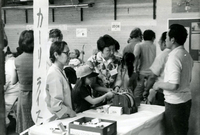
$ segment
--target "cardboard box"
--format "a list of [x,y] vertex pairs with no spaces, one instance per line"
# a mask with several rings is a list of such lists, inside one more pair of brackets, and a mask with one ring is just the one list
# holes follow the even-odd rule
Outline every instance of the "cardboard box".
[[83,117],[81,118],[69,123],[69,135],[116,135],[117,133],[117,123],[118,122],[109,120],[101,119],[100,120],[103,124],[104,122],[106,126],[101,127],[101,126],[96,127],[95,125],[96,123],[91,126],[85,125],[85,123],[90,123],[93,119],[93,122],[95,118],[87,117]]
[[122,115],[123,109],[122,111],[122,107],[111,106],[111,108],[110,106],[108,110],[109,114],[119,115]]

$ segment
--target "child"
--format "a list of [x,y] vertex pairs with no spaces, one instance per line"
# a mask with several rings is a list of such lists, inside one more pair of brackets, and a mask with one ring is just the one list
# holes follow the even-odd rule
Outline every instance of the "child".
[[79,67],[78,67],[76,72],[78,80],[77,81],[73,91],[72,92],[72,98],[74,105],[74,109],[76,113],[85,111],[86,110],[90,109],[91,106],[99,103],[107,99],[109,99],[113,97],[113,93],[112,92],[108,92],[105,94],[99,97],[95,98],[93,98],[92,93],[93,93],[91,88],[90,85],[94,82],[95,78],[96,76],[97,78],[98,73],[92,72],[92,71],[88,65],[83,65]]
[[74,50],[70,52],[70,60],[69,65],[73,67],[77,67],[81,65],[82,64],[82,60],[79,58],[80,54],[80,51],[78,49],[74,49]]
[[123,56],[121,65],[119,66],[118,73],[114,88],[114,91],[119,92],[119,91],[124,92],[130,92],[132,95],[134,92],[134,90],[136,86],[137,82],[137,74],[133,72],[134,68],[133,65],[135,58],[134,54],[126,52]]

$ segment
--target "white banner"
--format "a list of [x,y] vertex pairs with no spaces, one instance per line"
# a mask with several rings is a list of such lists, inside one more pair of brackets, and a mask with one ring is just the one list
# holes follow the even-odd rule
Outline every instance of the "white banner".
[[34,31],[34,63],[33,80],[33,84],[32,103],[32,109],[31,111],[33,120],[35,123],[39,123],[45,120],[50,117],[51,117],[51,113],[48,111],[47,106],[45,100],[46,94],[45,90],[46,74],[46,68],[47,58],[46,56],[48,52],[46,51],[46,47],[48,40],[48,20],[49,4],[48,0],[34,0],[33,6],[34,26],[33,25]]

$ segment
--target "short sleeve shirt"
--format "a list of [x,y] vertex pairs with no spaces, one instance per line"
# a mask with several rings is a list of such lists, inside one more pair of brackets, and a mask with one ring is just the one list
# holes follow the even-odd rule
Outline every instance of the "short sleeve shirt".
[[141,57],[139,58],[140,60],[140,71],[143,71],[149,69],[149,68],[152,64],[156,56],[156,46],[150,41],[144,41],[144,42],[136,44],[134,51],[134,55],[137,56]]
[[174,84],[179,84],[179,88],[178,89],[173,91],[165,90],[164,89],[165,100],[166,102],[174,104],[177,104],[186,102],[191,99],[191,94],[190,85],[192,73],[193,61],[189,53],[185,50],[183,46],[179,46],[170,52],[169,55],[165,68],[164,73],[165,74],[164,78],[164,82],[166,82]]
[[154,74],[157,76],[158,76],[157,81],[164,81],[164,69],[166,61],[167,61],[168,55],[170,53],[170,49],[167,49],[167,48],[162,52],[161,53],[161,54],[156,57],[153,63],[150,68],[150,69],[153,73]]
[[134,53],[134,49],[136,44],[140,42],[138,41],[132,41],[126,46],[125,47],[123,50],[123,55],[128,52],[133,53]]
[[85,100],[85,99],[87,96],[91,96],[91,88],[88,86],[82,86],[81,88],[77,90],[75,88],[72,92],[72,98],[74,105],[76,114],[77,113],[82,112],[86,110],[90,109],[91,105],[90,103]]

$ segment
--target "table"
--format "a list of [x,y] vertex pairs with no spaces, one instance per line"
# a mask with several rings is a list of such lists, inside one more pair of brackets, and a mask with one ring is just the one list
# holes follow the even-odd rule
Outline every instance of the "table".
[[163,120],[164,108],[163,106],[141,104],[138,109],[138,112],[133,114],[128,115],[124,114],[120,116],[102,113],[98,113],[95,109],[88,110],[82,113],[78,113],[76,117],[72,118],[62,119],[64,120],[58,120],[47,123],[43,125],[36,125],[30,128],[29,131],[29,135],[57,135],[51,131],[50,128],[57,128],[57,124],[61,122],[65,125],[67,125],[72,121],[73,121],[82,117],[89,117],[113,120],[117,121],[117,135],[163,135],[164,133],[164,128],[162,120]]

